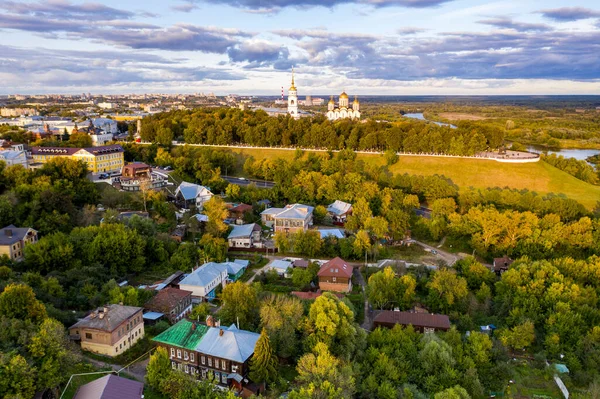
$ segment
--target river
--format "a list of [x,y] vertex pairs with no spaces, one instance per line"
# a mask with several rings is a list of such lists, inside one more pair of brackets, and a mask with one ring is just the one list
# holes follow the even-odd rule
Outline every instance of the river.
[[[594,149],[549,149],[543,146],[527,145],[527,149],[529,152],[541,154],[543,153],[548,154],[555,154],[564,156],[566,158],[574,158],[578,160],[585,160],[591,156],[600,154],[600,150]],[[456,130],[456,125],[427,120],[422,113],[408,113],[403,115],[404,117],[426,121],[432,122],[440,126],[448,126]]]

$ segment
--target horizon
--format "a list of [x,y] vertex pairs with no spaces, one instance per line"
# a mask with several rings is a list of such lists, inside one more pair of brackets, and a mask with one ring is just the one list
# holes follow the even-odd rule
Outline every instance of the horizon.
[[101,93],[106,95],[159,93],[170,94],[214,93],[219,96],[234,93],[242,95],[280,96],[282,86],[287,95],[293,65],[299,95],[336,95],[345,90],[353,95],[408,96],[459,96],[600,95],[600,10],[593,0],[507,1],[448,0],[332,0],[326,8],[314,0],[274,0],[267,9],[257,0],[182,0],[166,2],[147,1],[142,9],[137,2],[109,0],[96,2],[63,0],[35,1],[0,1],[0,29],[4,40],[0,47],[0,94],[62,94]]

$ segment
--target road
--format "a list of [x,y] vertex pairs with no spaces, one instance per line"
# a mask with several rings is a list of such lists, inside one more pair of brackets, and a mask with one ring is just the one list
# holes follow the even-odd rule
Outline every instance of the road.
[[455,262],[462,258],[452,253],[450,253],[442,250],[436,247],[431,246],[425,243],[414,240],[412,241],[427,250],[432,251],[436,251],[436,253],[432,252],[431,253],[437,255],[435,256],[445,261],[449,265],[447,266],[452,266]]
[[222,175],[221,178],[232,184],[243,186],[247,186],[253,183],[260,188],[269,188],[269,189],[274,187],[276,183],[271,181],[251,179],[242,178],[238,177],[226,176]]

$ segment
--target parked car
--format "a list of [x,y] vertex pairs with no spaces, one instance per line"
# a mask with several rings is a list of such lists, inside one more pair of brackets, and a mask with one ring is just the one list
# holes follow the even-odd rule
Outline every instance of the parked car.
[[103,179],[107,179],[111,176],[107,173],[102,173],[99,175],[99,179],[105,180]]

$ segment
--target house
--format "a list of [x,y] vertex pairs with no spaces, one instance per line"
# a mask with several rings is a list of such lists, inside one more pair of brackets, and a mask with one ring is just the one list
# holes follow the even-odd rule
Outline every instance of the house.
[[348,203],[338,200],[331,204],[327,208],[327,214],[331,217],[334,222],[345,223],[347,216],[352,215],[352,205]]
[[236,220],[244,220],[244,216],[248,213],[250,213],[254,210],[252,206],[247,204],[242,203],[231,207],[228,210],[229,214],[229,218]]
[[175,192],[175,196],[177,201],[185,208],[192,206],[194,206],[198,209],[202,209],[204,204],[205,203],[212,198],[213,194],[207,187],[191,183],[186,182],[182,182],[178,187]]
[[500,258],[495,258],[493,264],[493,268],[494,272],[498,275],[500,275],[509,269],[509,266],[514,262],[512,259],[505,255],[504,257]]
[[425,313],[391,311],[387,310],[381,312],[375,316],[374,323],[374,327],[381,327],[392,328],[397,324],[404,326],[412,325],[416,331],[428,333],[439,331],[448,331],[450,328],[450,323],[448,315]]
[[26,152],[22,150],[7,149],[0,151],[0,160],[5,162],[6,166],[21,165],[26,168],[28,167],[28,162]]
[[148,311],[165,314],[171,323],[179,321],[190,313],[192,309],[192,293],[193,292],[170,287],[168,287],[161,290],[143,306]]
[[110,374],[79,387],[73,399],[142,399],[143,397],[144,384],[140,382],[115,375]]
[[249,260],[234,259],[233,262],[228,262],[222,263],[226,266],[228,275],[228,280],[234,282],[238,280],[245,272],[250,264]]
[[261,237],[262,231],[261,226],[255,223],[250,224],[238,225],[233,225],[233,229],[228,236],[229,248],[245,248],[262,247]]
[[322,265],[317,275],[319,279],[319,288],[322,290],[342,292],[352,292],[352,281],[353,267],[341,258],[337,257]]
[[314,208],[311,206],[300,204],[291,204],[293,205],[288,205],[283,208],[269,208],[261,212],[261,219],[264,224],[270,227],[274,227],[274,232],[288,232],[292,233],[300,230],[305,231],[313,224],[313,212]]
[[339,239],[345,238],[345,235],[343,231],[339,229],[320,229],[316,230],[318,231],[321,237],[321,239],[324,239],[328,237],[333,237]]
[[124,306],[114,304],[98,308],[69,328],[69,333],[72,339],[80,341],[82,349],[111,357],[119,355],[135,344],[139,340],[143,338],[144,334],[143,311],[141,307]]
[[186,233],[186,226],[184,225],[178,225],[170,234],[170,238],[181,243]]
[[124,164],[124,149],[119,145],[104,146],[85,148],[55,147],[32,147],[31,152],[34,163],[47,163],[54,159],[62,157],[86,162],[89,171],[93,173],[110,172],[120,171]]
[[256,344],[260,335],[256,333],[239,329],[234,325],[227,327],[216,326],[209,317],[206,325],[184,319],[179,322],[153,339],[158,345],[166,348],[170,357],[172,368],[180,370],[197,378],[208,378],[210,371],[215,378],[215,382],[222,386],[228,386],[240,391],[248,383],[249,361],[253,355]]
[[295,268],[304,268],[304,269],[308,268],[309,264],[310,264],[309,260],[305,259],[297,259],[293,261],[292,266]]
[[228,277],[227,268],[223,267],[219,264],[214,262],[210,262],[201,266],[180,281],[179,288],[183,290],[191,291],[194,297],[204,300],[211,300],[215,298],[216,294],[216,288],[226,282]]
[[281,276],[285,276],[287,272],[288,269],[292,267],[292,262],[285,260],[278,259],[273,261],[268,265],[270,270],[274,270]]
[[7,255],[11,260],[18,261],[22,260],[24,256],[24,248],[26,245],[36,243],[38,239],[36,230],[29,228],[18,228],[13,225],[10,225],[0,230],[0,255]]
[[153,173],[152,168],[148,165],[144,163],[134,162],[123,166],[120,177],[115,180],[115,185],[119,188],[125,191],[138,191],[146,189],[155,189],[163,187],[167,185],[167,180],[159,174]]

